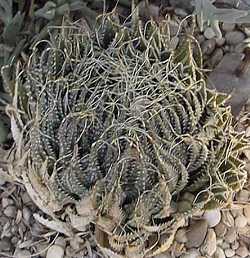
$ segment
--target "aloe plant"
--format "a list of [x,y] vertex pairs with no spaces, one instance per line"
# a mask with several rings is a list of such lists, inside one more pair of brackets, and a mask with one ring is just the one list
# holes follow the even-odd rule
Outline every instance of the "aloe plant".
[[[185,218],[191,216],[197,211],[227,206],[232,200],[233,194],[243,187],[246,177],[244,162],[239,159],[240,150],[248,146],[244,136],[234,130],[230,109],[224,105],[228,96],[209,90],[201,72],[201,57],[193,54],[195,42],[190,35],[184,33],[176,51],[170,48],[171,42],[167,22],[157,24],[151,21],[144,28],[138,17],[138,9],[135,9],[130,24],[120,24],[119,19],[114,13],[104,15],[93,33],[79,33],[78,26],[63,26],[47,43],[45,50],[41,53],[34,48],[27,67],[21,70],[21,75],[16,78],[16,87],[25,89],[28,98],[24,101],[15,88],[16,112],[10,114],[12,120],[19,129],[19,136],[16,143],[18,156],[22,163],[17,169],[17,179],[24,184],[28,192],[41,209],[58,221],[62,219],[74,224],[76,217],[84,224],[93,223],[98,244],[106,253],[129,257],[151,257],[168,249],[178,228],[183,225]],[[186,199],[187,193],[194,195],[194,202]]]

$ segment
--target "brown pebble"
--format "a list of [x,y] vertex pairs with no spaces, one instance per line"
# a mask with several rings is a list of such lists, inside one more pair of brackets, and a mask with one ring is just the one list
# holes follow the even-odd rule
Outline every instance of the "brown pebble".
[[224,223],[220,222],[222,223],[220,223],[214,227],[216,228],[214,229],[216,234],[218,237],[222,237],[226,234],[227,230],[227,228]]

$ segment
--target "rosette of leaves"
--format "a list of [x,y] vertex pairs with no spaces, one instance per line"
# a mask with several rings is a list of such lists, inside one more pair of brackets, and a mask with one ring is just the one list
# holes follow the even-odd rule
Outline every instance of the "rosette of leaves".
[[[132,20],[120,25],[119,18],[111,13],[101,18],[101,25],[95,29],[93,34],[87,33],[79,33],[77,26],[65,26],[51,40],[41,54],[35,48],[27,66],[17,78],[17,85],[26,91],[27,99],[19,98],[19,112],[11,116],[22,131],[23,141],[17,141],[17,153],[24,152],[22,159],[23,169],[19,175],[31,196],[35,190],[40,197],[33,200],[45,211],[58,219],[64,210],[63,218],[70,221],[73,215],[86,218],[86,214],[79,212],[79,206],[83,209],[87,205],[87,221],[94,224],[97,243],[107,254],[130,257],[151,257],[168,249],[177,230],[188,216],[192,216],[196,211],[226,206],[231,203],[233,194],[242,187],[246,179],[246,172],[243,161],[239,159],[240,151],[247,146],[244,135],[237,133],[233,128],[230,108],[224,105],[227,96],[208,89],[201,73],[201,57],[193,54],[192,49],[197,46],[191,35],[183,33],[177,50],[170,49],[171,39],[166,21],[156,25],[152,20],[143,27],[135,10]],[[38,202],[38,198],[43,199],[42,192],[38,189],[45,189],[50,193],[54,210],[48,201]],[[194,195],[194,200],[186,199],[187,194]]]

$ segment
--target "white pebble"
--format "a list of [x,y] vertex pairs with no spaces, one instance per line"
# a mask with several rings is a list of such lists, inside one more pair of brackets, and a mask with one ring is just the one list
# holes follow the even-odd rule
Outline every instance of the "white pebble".
[[235,220],[235,226],[238,228],[242,228],[246,226],[247,224],[247,220],[245,216],[243,215],[238,216]]
[[205,220],[208,222],[208,226],[211,227],[215,227],[218,223],[219,225],[219,223],[221,219],[221,213],[219,209],[213,209],[215,210],[210,210],[205,212],[203,216],[204,216]]
[[46,256],[46,258],[63,258],[64,256],[64,250],[61,246],[57,245],[52,245],[48,250]]
[[211,39],[215,37],[216,35],[214,31],[211,27],[209,27],[205,29],[204,34],[205,38],[207,39]]
[[225,252],[226,257],[233,257],[235,255],[235,251],[231,249],[226,249]]

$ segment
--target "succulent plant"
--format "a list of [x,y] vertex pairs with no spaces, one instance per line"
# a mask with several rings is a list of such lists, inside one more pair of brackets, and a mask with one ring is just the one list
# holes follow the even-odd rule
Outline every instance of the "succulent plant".
[[[16,78],[16,86],[26,92],[27,97],[18,97],[18,110],[10,112],[13,123],[19,131],[16,155],[22,153],[20,158],[22,166],[18,177],[24,184],[38,206],[54,218],[59,219],[63,211],[67,215],[83,217],[83,213],[79,214],[79,204],[82,210],[87,203],[87,221],[94,224],[97,242],[101,248],[109,254],[131,257],[151,257],[169,248],[178,227],[183,226],[184,219],[200,210],[226,206],[232,201],[233,194],[242,187],[246,179],[246,173],[243,161],[239,159],[240,150],[248,145],[243,135],[238,133],[233,128],[230,108],[224,105],[227,96],[208,89],[198,64],[202,63],[199,55],[194,55],[193,49],[197,43],[186,32],[181,37],[177,50],[171,49],[171,38],[168,33],[168,24],[164,22],[157,24],[151,21],[142,26],[135,13],[130,22],[119,24],[119,18],[112,13],[102,16],[100,26],[92,33],[79,33],[80,29],[76,26],[65,26],[48,42],[44,52],[35,47],[27,65]],[[188,194],[194,196],[194,201],[187,198]]]

